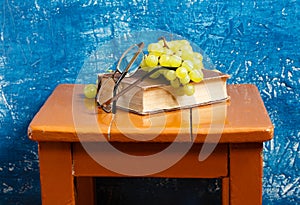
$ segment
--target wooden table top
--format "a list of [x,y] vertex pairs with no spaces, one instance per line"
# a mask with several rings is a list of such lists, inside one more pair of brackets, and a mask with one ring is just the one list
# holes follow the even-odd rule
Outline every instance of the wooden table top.
[[[229,101],[206,106],[142,116],[121,110],[118,110],[112,123],[111,124],[112,114],[108,114],[97,108],[93,99],[86,99],[83,94],[83,89],[84,85],[72,84],[60,84],[53,92],[31,122],[28,129],[28,134],[30,139],[37,141],[76,142],[84,141],[91,142],[96,141],[100,142],[108,139],[108,133],[110,133],[109,141],[116,142],[172,142],[175,140],[181,142],[189,142],[193,141],[197,143],[211,142],[230,143],[263,142],[272,139],[274,129],[256,86],[248,84],[232,85],[227,86],[228,93],[230,97]],[[112,127],[109,132],[110,122]]]

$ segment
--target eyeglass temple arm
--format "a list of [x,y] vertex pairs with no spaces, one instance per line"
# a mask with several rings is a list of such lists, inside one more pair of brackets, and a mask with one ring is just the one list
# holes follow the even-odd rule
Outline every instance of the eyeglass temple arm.
[[[161,69],[162,69],[162,67],[159,67],[155,68],[151,71],[149,72],[139,79],[135,81],[130,85],[121,91],[113,97],[104,103],[103,102],[103,106],[107,106],[108,105],[112,102],[117,100],[119,97],[123,95],[138,84],[151,75],[157,71]],[[115,91],[117,89],[114,89],[114,93]]]

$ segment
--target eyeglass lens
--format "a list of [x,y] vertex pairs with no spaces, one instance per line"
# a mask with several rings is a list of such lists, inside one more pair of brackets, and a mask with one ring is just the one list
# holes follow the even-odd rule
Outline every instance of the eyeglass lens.
[[[135,73],[139,67],[143,59],[144,54],[143,56],[142,50],[144,45],[145,44],[141,43],[138,45],[134,45],[129,48],[124,52],[119,61],[116,67],[116,69],[114,73],[111,78],[103,79],[101,79],[101,86],[98,93],[98,102],[106,112],[111,112],[111,110],[114,114],[116,111],[116,98],[115,100],[110,100],[117,95],[118,87],[120,83],[124,77],[128,77]],[[110,105],[112,101],[112,106]]]

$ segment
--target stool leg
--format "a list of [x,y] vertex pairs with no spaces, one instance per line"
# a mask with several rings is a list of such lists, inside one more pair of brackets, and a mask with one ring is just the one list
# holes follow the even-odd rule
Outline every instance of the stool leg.
[[39,151],[40,173],[42,204],[45,205],[55,205],[53,204],[73,205],[75,204],[74,189],[74,182],[72,172],[72,164],[71,147],[70,143],[44,142],[39,142]]
[[76,197],[76,205],[94,205],[95,203],[95,191],[94,178],[92,177],[76,177],[76,188],[77,192]]
[[229,179],[228,177],[224,177],[223,179],[222,177],[222,205],[229,205],[229,193],[230,195],[229,188]]
[[262,150],[263,146],[262,143],[250,143],[246,144],[231,144],[230,147],[230,205],[262,205],[262,170],[263,166],[262,161]]

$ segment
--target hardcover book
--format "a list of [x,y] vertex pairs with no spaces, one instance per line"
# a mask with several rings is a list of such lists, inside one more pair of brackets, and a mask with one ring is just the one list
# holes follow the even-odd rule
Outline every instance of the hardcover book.
[[[204,79],[198,83],[194,83],[195,91],[192,96],[182,95],[178,95],[178,89],[172,87],[163,77],[155,79],[147,78],[134,87],[117,99],[117,107],[132,112],[143,115],[152,113],[156,113],[164,111],[168,111],[193,107],[215,103],[227,100],[229,97],[227,93],[226,84],[229,75],[216,71],[203,69]],[[137,80],[143,77],[146,73],[140,70],[133,75],[133,76],[123,79],[117,90],[122,90]],[[98,78],[99,82],[104,83],[112,74],[99,74]],[[99,102],[99,95],[96,100]]]

